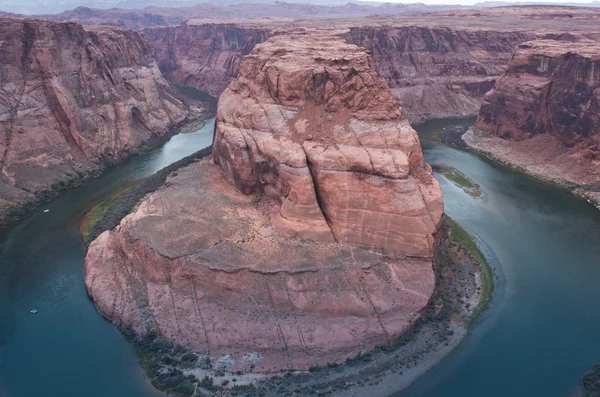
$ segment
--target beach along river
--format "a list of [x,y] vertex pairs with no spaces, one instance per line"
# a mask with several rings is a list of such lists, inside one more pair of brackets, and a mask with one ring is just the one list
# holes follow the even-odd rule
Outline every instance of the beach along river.
[[[453,167],[480,186],[483,198],[474,198],[440,174],[436,175],[442,186],[447,213],[475,237],[495,270],[496,290],[491,306],[478,320],[461,346],[397,397],[502,396],[568,396],[576,392],[584,370],[600,360],[600,235],[600,211],[569,193],[485,161],[474,155],[426,140],[433,133],[457,120],[432,122],[419,126],[427,161],[437,166]],[[0,237],[0,396],[5,397],[148,397],[161,395],[147,381],[132,349],[114,326],[100,316],[86,293],[83,280],[84,246],[78,229],[85,210],[128,185],[210,144],[214,125],[211,121],[197,133],[176,135],[163,147],[112,168],[102,177],[67,192],[32,213]]]

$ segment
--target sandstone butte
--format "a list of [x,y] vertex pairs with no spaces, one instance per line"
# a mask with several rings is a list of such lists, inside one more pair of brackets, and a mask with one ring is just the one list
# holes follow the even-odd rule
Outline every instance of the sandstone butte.
[[467,133],[463,139],[471,146],[501,160],[519,167],[531,174],[574,188],[577,193],[600,206],[600,98],[600,45],[597,41],[583,40],[569,43],[555,40],[537,40],[521,44],[512,59],[507,70],[484,99],[474,130]]
[[212,162],[206,159],[173,173],[162,188],[147,197],[115,230],[104,232],[90,245],[85,264],[85,284],[99,311],[116,324],[143,333],[152,328],[171,341],[214,356],[229,355],[235,360],[234,370],[273,371],[292,368],[301,369],[336,362],[393,342],[417,320],[433,294],[435,281],[433,266],[436,238],[443,211],[442,193],[423,157],[418,137],[402,115],[402,110],[376,72],[367,50],[347,43],[337,32],[299,31],[277,34],[258,46],[242,61],[239,76],[220,97]]
[[164,136],[191,116],[190,107],[180,100],[162,75],[153,57],[153,53],[144,36],[137,32],[118,28],[84,27],[76,23],[60,23],[38,20],[24,20],[0,18],[0,169],[0,228],[5,217],[22,206],[47,196],[47,192],[54,187],[68,185],[81,180],[107,162],[121,159],[150,138]]

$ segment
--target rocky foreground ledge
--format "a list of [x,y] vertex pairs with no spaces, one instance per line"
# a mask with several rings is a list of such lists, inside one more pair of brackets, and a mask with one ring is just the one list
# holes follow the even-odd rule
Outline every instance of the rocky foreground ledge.
[[296,32],[277,35],[257,47],[242,63],[239,76],[220,98],[213,156],[216,164],[206,159],[173,173],[162,188],[147,197],[115,230],[105,232],[90,244],[85,266],[86,286],[98,309],[114,323],[143,335],[152,329],[166,339],[206,355],[212,363],[227,357],[227,370],[243,372],[300,369],[340,362],[381,345],[390,345],[416,322],[433,295],[435,283],[433,264],[443,210],[441,191],[424,159],[416,133],[402,116],[401,107],[392,97],[388,88],[380,82],[367,51],[347,43],[334,32]]

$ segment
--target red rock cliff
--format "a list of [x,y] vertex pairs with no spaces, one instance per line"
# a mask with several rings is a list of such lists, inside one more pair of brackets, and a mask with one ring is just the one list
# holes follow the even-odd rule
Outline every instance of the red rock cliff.
[[86,259],[86,286],[99,310],[112,321],[142,333],[153,327],[168,339],[216,359],[231,354],[232,371],[273,371],[339,362],[395,340],[417,320],[434,291],[433,246],[443,207],[440,189],[423,157],[417,136],[402,116],[401,108],[378,77],[367,52],[331,34],[298,32],[275,36],[259,46],[243,60],[239,76],[221,96],[214,150],[215,165],[205,160],[180,170],[159,190],[147,197],[115,230],[103,233],[91,244]]
[[367,48],[371,51],[378,72],[391,89],[393,94],[401,103],[408,118],[414,121],[433,118],[474,115],[478,112],[483,95],[491,89],[496,79],[504,72],[515,49],[520,43],[536,38],[533,33],[519,31],[410,26],[390,27],[365,27],[351,27],[347,40],[351,43]]
[[[357,26],[350,28],[346,37],[347,41],[370,50],[379,74],[390,87],[395,98],[403,104],[405,114],[411,121],[432,118],[471,115],[477,114],[483,95],[492,88],[495,81],[504,71],[516,47],[521,43],[535,38],[534,34],[520,31],[470,30],[434,27],[399,26],[395,27],[374,26]],[[180,84],[192,86],[218,96],[237,75],[242,56],[248,54],[256,44],[265,41],[278,26],[257,28],[250,25],[218,24],[205,24],[144,29],[145,34],[151,39],[160,68],[170,81]]]
[[151,28],[143,30],[153,44],[155,54],[159,67],[169,81],[179,84],[191,86],[214,95],[218,96],[237,75],[242,57],[250,53],[255,45],[263,41],[268,37],[270,29],[266,28],[245,28],[230,24],[203,24],[201,25],[186,25],[174,27]]
[[569,42],[548,40],[537,40],[520,45],[511,61],[507,70],[491,91],[486,96],[481,108],[476,126],[480,129],[505,139],[524,140],[539,134],[552,134],[568,147],[583,146],[589,148],[592,156],[599,150],[597,146],[600,142],[600,52],[600,45],[594,41]]
[[155,63],[152,52],[142,35],[133,31],[107,28],[85,28],[75,23],[60,23],[38,20],[24,20],[2,19],[0,25],[0,166],[2,170],[0,177],[0,208],[5,211],[17,205],[35,200],[35,195],[50,188],[80,180],[89,172],[97,169],[108,160],[119,160],[149,138],[163,136],[188,117],[189,108],[177,99]]
[[[600,45],[595,41],[570,42],[554,40],[537,40],[520,45],[513,57],[506,72],[485,97],[475,126],[480,131],[471,131],[465,138],[469,144],[536,175],[569,185],[586,185],[592,196],[597,195],[600,184],[600,70]],[[492,137],[485,136],[482,132],[492,133]]]
[[283,233],[319,240],[332,240],[374,246],[410,255],[425,256],[430,255],[443,209],[440,189],[423,157],[417,134],[402,115],[402,109],[377,74],[372,59],[365,50],[327,34],[313,32],[295,37],[276,35],[244,59],[239,76],[220,97],[213,157],[239,189],[246,193],[263,191],[281,201],[281,208],[275,218],[275,228]]

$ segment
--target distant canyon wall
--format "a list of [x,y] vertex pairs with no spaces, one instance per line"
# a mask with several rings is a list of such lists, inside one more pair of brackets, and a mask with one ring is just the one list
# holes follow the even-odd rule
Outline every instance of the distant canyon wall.
[[515,53],[506,72],[485,97],[474,130],[465,136],[465,140],[473,147],[535,175],[568,186],[597,205],[600,197],[600,44],[595,41],[568,42],[557,40],[537,40],[522,44]]
[[205,24],[203,25],[183,25],[175,27],[165,27],[144,29],[144,33],[153,45],[156,59],[161,70],[167,79],[178,84],[191,86],[216,96],[220,95],[231,81],[237,76],[242,58],[251,52],[255,45],[266,40],[270,34],[270,28],[246,28],[231,24]]
[[435,28],[411,26],[400,27],[355,27],[350,29],[347,40],[352,43],[366,48],[371,51],[378,72],[382,78],[390,87],[394,96],[400,101],[408,118],[413,121],[444,117],[467,116],[477,114],[484,94],[491,89],[497,78],[504,72],[516,47],[521,43],[534,38],[535,34],[524,32],[473,30],[463,30],[444,27]]
[[[433,118],[476,115],[484,94],[491,89],[495,81],[504,71],[516,47],[521,43],[535,38],[535,34],[523,32],[472,31],[409,26],[393,27],[364,27],[351,27],[344,38],[350,43],[367,48],[371,52],[379,75],[392,88],[392,93],[402,104],[406,115],[412,122]],[[255,45],[266,40],[271,34],[271,30],[232,24],[205,24],[173,27],[151,28],[143,30],[155,47],[156,59],[162,71],[169,80],[178,84],[189,85],[218,96],[237,75],[242,57],[250,52]]]
[[179,98],[162,75],[155,61],[151,48],[143,35],[131,30],[107,28],[86,28],[76,23],[60,23],[38,20],[21,20],[4,18],[0,25],[0,226],[17,208],[52,196],[52,192],[78,182],[95,173],[107,162],[120,160],[149,139],[163,137],[190,117],[190,107]]

